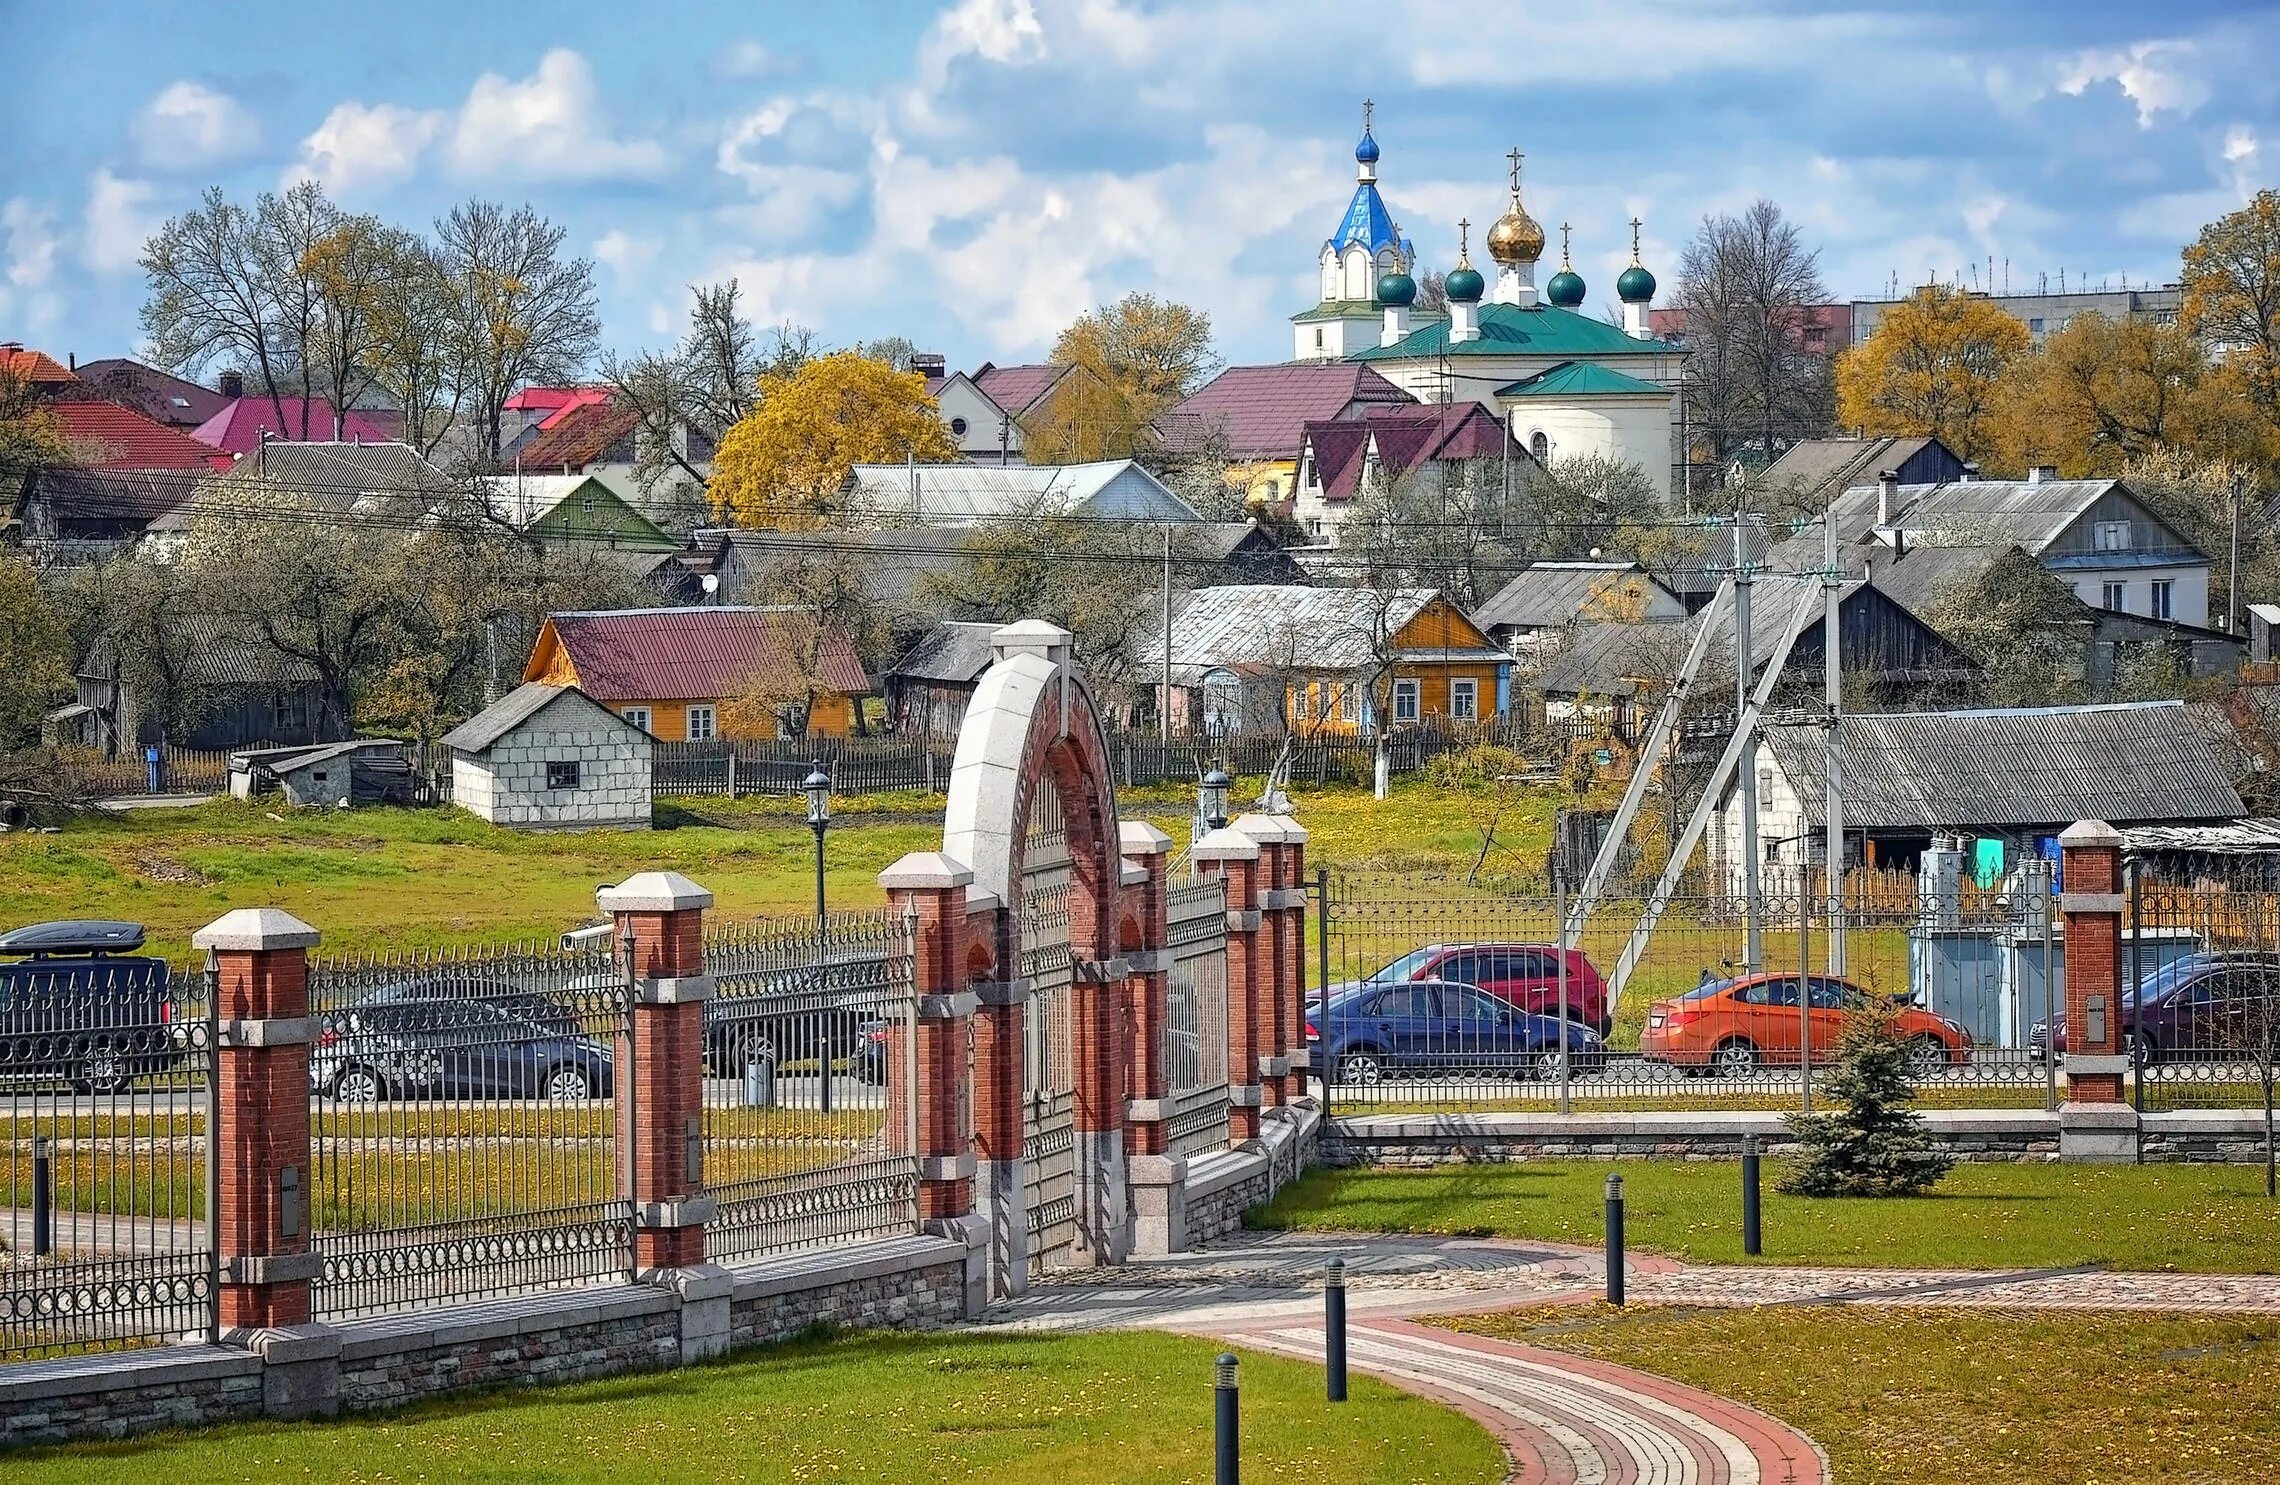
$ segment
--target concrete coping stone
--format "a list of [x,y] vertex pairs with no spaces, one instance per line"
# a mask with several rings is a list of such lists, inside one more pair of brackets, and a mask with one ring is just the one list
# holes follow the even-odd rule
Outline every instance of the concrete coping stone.
[[342,1339],[338,1330],[324,1323],[306,1323],[297,1325],[252,1329],[231,1329],[223,1333],[223,1343],[242,1347],[272,1364],[285,1364],[337,1358],[342,1352]]
[[[974,872],[968,865],[940,852],[910,852],[880,872],[877,881],[887,891],[919,891],[970,888],[974,881]],[[967,908],[973,910],[970,893]]]
[[191,1382],[260,1374],[264,1364],[260,1356],[235,1348],[200,1342],[127,1351],[97,1353],[15,1363],[0,1369],[0,1405],[17,1405],[52,1397],[127,1392]]
[[975,1175],[976,1163],[974,1154],[970,1150],[951,1155],[927,1155],[918,1157],[918,1179],[922,1181],[939,1182],[969,1179]]
[[2095,1104],[2070,1102],[2061,1105],[2058,1115],[2059,1126],[2064,1130],[2098,1129],[2135,1130],[2140,1127],[2140,1119],[2135,1109],[2127,1104]]
[[556,1329],[595,1326],[611,1321],[674,1312],[682,1300],[669,1289],[647,1284],[619,1283],[515,1297],[340,1323],[343,1362],[388,1355],[451,1348]]
[[2263,1129],[2261,1109],[2187,1109],[2149,1112],[2140,1117],[2141,1126],[2147,1134],[2183,1133],[2246,1133],[2261,1137]]
[[695,1193],[636,1205],[632,1213],[634,1224],[639,1229],[674,1229],[703,1226],[717,1215],[717,1199],[708,1193]]
[[1138,820],[1119,821],[1119,848],[1121,854],[1133,857],[1143,857],[1168,854],[1171,843],[1169,835],[1151,824]]
[[972,1016],[980,1003],[980,997],[971,991],[943,994],[928,994],[917,997],[915,1011],[917,1018],[923,1020],[953,1020]]
[[1127,1158],[1128,1179],[1132,1185],[1140,1187],[1170,1187],[1184,1184],[1189,1166],[1187,1157],[1174,1153],[1155,1155],[1132,1155]]
[[1271,1156],[1261,1149],[1230,1149],[1198,1156],[1190,1160],[1186,1176],[1186,1196],[1190,1203],[1267,1174],[1271,1169]]
[[2120,914],[2124,911],[2125,899],[2121,893],[2061,892],[2058,896],[2058,907],[2063,914]]
[[1003,908],[1003,900],[994,892],[978,885],[968,885],[966,892],[966,909],[969,917],[996,912]]
[[1121,952],[1129,974],[1168,973],[1176,966],[1177,958],[1171,950],[1159,948],[1155,949],[1132,949]]
[[2116,828],[2107,822],[2096,820],[2083,820],[2072,824],[2060,833],[2059,840],[2062,848],[2121,847],[2125,839]]
[[999,981],[977,981],[970,984],[969,991],[974,997],[978,1005],[1001,1007],[1026,1004],[1032,995],[1032,981],[1025,977],[1018,977],[1011,980]]
[[1172,1098],[1133,1098],[1126,1102],[1126,1119],[1128,1123],[1144,1123],[1163,1122],[1172,1117],[1177,1107],[1177,1101]]
[[1309,904],[1309,892],[1303,887],[1266,889],[1259,894],[1261,908],[1272,910],[1285,910],[1295,908],[1306,908]]
[[[1332,1134],[1349,1140],[1408,1139],[1570,1137],[1582,1140],[1600,1136],[1632,1135],[1673,1138],[1687,1135],[1734,1139],[1746,1134],[1788,1138],[1784,1115],[1775,1112],[1706,1110],[1661,1112],[1424,1114],[1334,1115],[1330,1121]],[[1921,1115],[1934,1132],[1961,1134],[2016,1133],[2049,1137],[2058,1129],[2059,1115],[2039,1110],[1927,1110]]]
[[635,874],[619,884],[598,889],[596,902],[603,913],[661,913],[708,909],[715,903],[713,894],[681,873],[673,871],[649,871]]
[[225,1282],[249,1285],[276,1285],[297,1282],[313,1282],[322,1277],[323,1257],[312,1249],[300,1252],[280,1254],[225,1256],[220,1265]]
[[1259,856],[1259,842],[1248,834],[1229,827],[1224,827],[1207,834],[1191,848],[1191,858],[1198,861],[1256,861]]
[[192,935],[193,948],[222,952],[265,952],[317,946],[321,939],[319,931],[286,911],[274,908],[234,909]]
[[2131,1057],[2118,1053],[2099,1054],[2085,1051],[2062,1054],[2060,1072],[2067,1077],[2098,1075],[2124,1077],[2132,1071]]
[[1285,818],[1280,816],[1254,812],[1245,814],[1232,821],[1229,828],[1247,835],[1263,844],[1283,844],[1287,839]]
[[255,1049],[309,1044],[315,1040],[317,1023],[315,1016],[258,1019],[227,1019],[217,1022],[215,1030],[218,1045],[225,1048]]
[[741,1265],[730,1265],[736,1302],[744,1302],[894,1274],[953,1264],[964,1267],[967,1245],[947,1239],[915,1235],[780,1255]]
[[664,1005],[702,1003],[713,998],[717,987],[715,977],[708,973],[691,976],[661,976],[636,981],[633,999],[640,1004]]
[[1145,885],[1152,874],[1148,868],[1135,862],[1128,858],[1122,858],[1119,863],[1119,882],[1121,886],[1129,887]]

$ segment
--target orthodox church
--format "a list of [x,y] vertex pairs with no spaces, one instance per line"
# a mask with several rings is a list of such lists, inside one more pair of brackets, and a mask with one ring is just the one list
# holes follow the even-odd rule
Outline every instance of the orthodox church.
[[1470,221],[1460,221],[1459,259],[1445,276],[1446,310],[1419,308],[1415,249],[1391,216],[1378,189],[1379,150],[1366,102],[1363,134],[1356,147],[1357,185],[1343,218],[1319,254],[1321,302],[1294,317],[1294,361],[1346,360],[1362,363],[1425,403],[1477,402],[1506,419],[1517,441],[1543,461],[1594,453],[1639,463],[1667,501],[1676,451],[1671,428],[1682,353],[1650,333],[1647,312],[1657,289],[1654,277],[1639,260],[1639,221],[1632,220],[1632,262],[1616,280],[1620,326],[1580,313],[1588,288],[1573,268],[1566,226],[1562,228],[1562,268],[1538,291],[1534,274],[1546,248],[1546,232],[1521,203],[1521,153],[1509,154],[1509,205],[1484,240],[1496,277],[1492,286],[1469,259]]

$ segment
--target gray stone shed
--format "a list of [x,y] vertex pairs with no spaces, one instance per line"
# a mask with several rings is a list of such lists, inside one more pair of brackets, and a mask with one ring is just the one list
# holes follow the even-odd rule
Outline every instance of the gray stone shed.
[[453,802],[489,822],[519,829],[648,829],[652,823],[652,735],[596,702],[576,687],[529,681],[440,739],[453,752]]

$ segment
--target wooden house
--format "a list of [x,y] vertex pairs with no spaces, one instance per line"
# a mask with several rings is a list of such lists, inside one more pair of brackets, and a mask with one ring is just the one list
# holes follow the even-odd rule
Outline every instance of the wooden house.
[[535,643],[522,680],[577,689],[660,741],[705,741],[733,737],[845,736],[857,729],[861,702],[873,686],[846,635],[798,607],[704,607],[558,613],[547,618]]

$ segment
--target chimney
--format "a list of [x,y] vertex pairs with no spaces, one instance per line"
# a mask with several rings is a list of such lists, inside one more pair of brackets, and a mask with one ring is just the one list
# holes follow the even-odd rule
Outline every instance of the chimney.
[[235,400],[244,397],[244,378],[241,372],[234,370],[228,370],[220,373],[218,389],[221,395],[228,399]]
[[1966,462],[1962,467],[1959,483],[1974,483],[1980,481],[1980,466],[1975,462]]
[[67,368],[75,374],[77,370],[76,359],[76,351],[67,352]]
[[913,354],[910,358],[910,369],[928,378],[943,378],[946,374],[946,357],[939,353],[926,352]]
[[2038,465],[2028,469],[2026,482],[2031,485],[2037,485],[2058,480],[2058,472],[2056,466]]
[[1887,528],[1891,525],[1893,507],[1898,491],[1899,479],[1897,471],[1888,470],[1880,472],[1878,479],[1877,525],[1879,529]]

